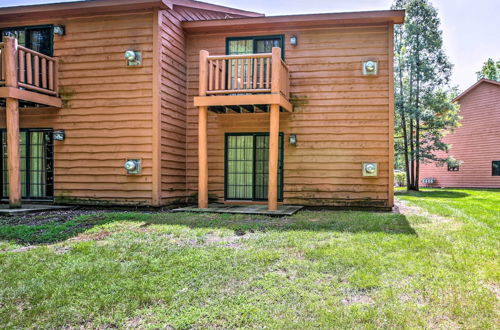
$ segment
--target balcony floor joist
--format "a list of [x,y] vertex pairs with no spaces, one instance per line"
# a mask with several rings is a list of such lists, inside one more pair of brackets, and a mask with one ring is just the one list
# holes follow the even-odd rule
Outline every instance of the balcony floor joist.
[[[263,105],[267,105],[276,104],[286,111],[292,112],[292,105],[282,94],[259,94],[257,95],[233,95],[201,96],[194,97],[194,106],[201,106],[227,108],[233,110],[233,106],[239,107],[239,110],[243,110],[240,112],[259,112],[259,110],[255,111],[255,108],[265,111]],[[253,111],[245,111],[249,109],[253,109]],[[234,111],[238,112],[240,111],[236,110]]]

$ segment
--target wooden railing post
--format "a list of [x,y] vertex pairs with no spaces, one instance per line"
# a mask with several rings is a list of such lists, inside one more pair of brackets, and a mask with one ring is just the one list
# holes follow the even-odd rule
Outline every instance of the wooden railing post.
[[201,50],[200,52],[199,61],[199,95],[202,96],[206,96],[206,94],[208,87],[208,60],[209,52],[205,50]]
[[[19,103],[17,99],[11,98],[6,98],[6,116],[7,138],[8,169],[9,181],[9,204],[10,208],[17,208],[21,207],[21,186],[20,163],[20,143],[19,120]],[[17,39],[9,37],[4,37],[4,43],[5,79],[5,83],[6,87],[14,88],[18,87],[17,52]]]
[[[208,144],[207,140],[208,136],[207,130],[208,114],[208,108],[205,106],[199,106],[198,129],[198,156],[199,166],[198,185],[198,208],[208,208]],[[208,51],[202,50],[200,52],[199,77],[199,96],[206,96],[208,81],[208,58],[209,54]]]
[[271,87],[271,92],[272,94],[276,94],[280,93],[281,81],[280,82],[281,76],[281,48],[277,47],[273,47],[272,50],[272,61],[271,59],[272,65]]
[[10,37],[4,37],[4,45],[5,77],[5,86],[10,87],[17,88],[18,86],[17,58],[17,39]]

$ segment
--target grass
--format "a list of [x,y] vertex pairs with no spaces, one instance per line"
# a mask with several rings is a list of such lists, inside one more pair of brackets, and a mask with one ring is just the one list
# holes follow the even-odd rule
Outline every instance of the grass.
[[280,219],[253,216],[179,213],[146,214],[142,213],[106,213],[79,217],[65,222],[57,221],[26,225],[10,220],[0,220],[0,325],[8,328],[108,327],[235,328],[382,328],[498,328],[500,287],[499,254],[500,190],[426,190],[419,193],[398,192],[397,198],[405,203],[404,214],[339,211],[303,211],[294,216]]

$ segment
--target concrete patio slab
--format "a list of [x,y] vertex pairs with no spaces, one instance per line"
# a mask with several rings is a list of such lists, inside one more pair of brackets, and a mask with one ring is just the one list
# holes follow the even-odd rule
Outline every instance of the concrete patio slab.
[[21,208],[15,209],[10,209],[8,204],[0,204],[0,216],[12,216],[23,215],[31,213],[50,211],[68,209],[73,207],[70,206],[49,205],[45,204],[23,204]]
[[208,209],[202,209],[192,206],[174,209],[171,211],[176,212],[187,212],[210,213],[220,213],[243,214],[259,215],[278,216],[290,216],[298,211],[303,208],[303,206],[289,205],[280,205],[277,211],[269,211],[266,204],[252,205],[219,204],[210,204]]

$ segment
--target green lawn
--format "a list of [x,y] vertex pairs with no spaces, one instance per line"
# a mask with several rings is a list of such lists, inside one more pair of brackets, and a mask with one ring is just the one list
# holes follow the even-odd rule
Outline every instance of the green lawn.
[[499,256],[500,190],[426,190],[420,193],[397,192],[397,199],[404,201],[404,214],[344,211],[303,211],[289,218],[177,213],[150,214],[142,213],[102,213],[77,217],[70,221],[49,221],[50,217],[24,224],[14,219],[0,219],[0,326],[8,328],[106,327],[243,328],[387,328],[499,328],[500,269]]

